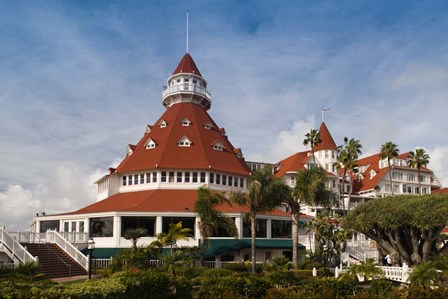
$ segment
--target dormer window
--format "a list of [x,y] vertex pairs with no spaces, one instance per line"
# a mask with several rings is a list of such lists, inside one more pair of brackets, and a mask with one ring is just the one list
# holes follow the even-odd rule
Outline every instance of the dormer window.
[[220,128],[219,130],[221,135],[225,137],[226,136],[227,136],[224,128]]
[[177,146],[184,147],[189,147],[193,144],[192,143],[185,135],[180,139],[179,139],[177,143],[179,145]]
[[243,159],[244,158],[242,152],[240,148],[235,149],[234,151],[236,155],[239,159]]
[[129,156],[133,154],[135,147],[135,145],[133,145],[129,144],[126,151],[126,155]]
[[145,133],[150,133],[152,129],[152,126],[151,125],[147,125],[146,128]]
[[205,123],[204,126],[204,128],[209,130],[213,127],[211,123],[207,122],[209,123]]
[[373,170],[371,170],[370,173],[370,179],[372,179],[376,174],[377,173]]
[[184,118],[181,122],[182,126],[190,126],[191,124],[190,120],[188,118]]
[[163,120],[161,120],[159,124],[160,129],[161,128],[165,128],[167,125],[167,123]]
[[156,143],[150,138],[149,138],[145,145],[145,148],[148,149],[152,149],[156,147]]
[[223,151],[225,148],[223,144],[219,141],[215,141],[217,142],[213,143],[213,148],[214,150]]

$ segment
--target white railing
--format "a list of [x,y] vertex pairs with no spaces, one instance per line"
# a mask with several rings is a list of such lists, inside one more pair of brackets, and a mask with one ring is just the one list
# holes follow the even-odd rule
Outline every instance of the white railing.
[[[219,268],[217,269],[225,268],[223,267],[227,264],[235,264],[242,263],[239,261],[205,261],[204,263],[204,267],[209,268]],[[263,262],[259,261],[257,261],[256,264],[264,264]]]
[[162,96],[164,98],[168,95],[174,93],[182,91],[194,92],[202,95],[209,99],[211,98],[211,93],[204,88],[193,84],[179,84],[181,85],[168,86],[164,91],[163,89]]
[[6,251],[5,251],[13,260],[17,260],[23,263],[36,262],[34,263],[38,264],[38,258],[33,256],[13,237],[5,231],[4,227],[0,227],[0,243]]
[[72,258],[78,263],[85,269],[88,270],[89,268],[89,262],[87,257],[74,246],[60,234],[56,231],[55,231],[50,230],[46,232],[46,241],[51,243],[55,243],[56,244],[61,248]]
[[360,251],[352,247],[347,247],[347,251],[349,254],[351,256],[360,261],[366,262],[365,261],[368,259],[373,259],[375,262],[378,261],[378,251],[376,250],[372,250]]
[[45,237],[46,237],[45,233],[39,233],[28,231],[26,232],[9,232],[10,235],[14,238],[20,243],[45,243]]
[[107,268],[112,261],[114,259],[110,258],[108,259],[92,259],[92,267],[97,268]]
[[347,241],[347,246],[352,247],[368,247],[375,248],[376,246],[376,242],[372,240],[349,240],[351,241]]
[[88,239],[88,235],[87,233],[77,232],[59,232],[60,235],[64,237],[63,238],[67,240],[71,243],[87,243]]
[[404,263],[403,267],[391,267],[381,266],[377,267],[379,268],[383,271],[385,278],[391,280],[400,282],[407,283],[408,281],[409,276],[412,271],[412,268],[410,268],[405,264]]

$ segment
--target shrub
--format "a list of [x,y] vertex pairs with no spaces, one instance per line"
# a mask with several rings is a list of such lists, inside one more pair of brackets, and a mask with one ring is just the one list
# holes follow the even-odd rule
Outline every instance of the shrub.
[[247,275],[243,276],[231,275],[233,276],[217,277],[211,277],[203,281],[200,287],[200,296],[203,298],[235,298],[235,294],[249,298],[261,298],[272,285],[268,280],[262,277],[254,275]]
[[[244,262],[232,263],[224,264],[224,269],[226,269],[237,272],[251,272],[251,263],[250,261],[246,261]],[[257,273],[261,273],[263,269],[263,265],[261,264],[256,264],[256,271]]]
[[385,279],[375,279],[377,280],[372,280],[371,285],[370,292],[371,294],[384,296],[389,293],[392,289],[393,288],[392,284],[389,280]]
[[323,265],[321,263],[313,261],[311,261],[306,263],[305,263],[303,267],[303,269],[312,269],[314,268],[319,269],[323,267]]

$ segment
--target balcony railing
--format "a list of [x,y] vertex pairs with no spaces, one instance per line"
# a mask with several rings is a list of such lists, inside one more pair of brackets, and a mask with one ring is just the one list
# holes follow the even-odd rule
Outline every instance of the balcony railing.
[[172,94],[180,92],[184,92],[195,93],[199,94],[209,99],[210,100],[211,99],[211,95],[209,91],[208,91],[203,87],[193,84],[182,84],[178,85],[168,86],[164,91],[163,89],[162,97],[164,98],[169,95]]

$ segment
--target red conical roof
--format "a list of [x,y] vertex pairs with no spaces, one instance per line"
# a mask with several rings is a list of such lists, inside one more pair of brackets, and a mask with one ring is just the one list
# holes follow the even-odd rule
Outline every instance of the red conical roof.
[[334,150],[338,149],[327,127],[323,121],[320,126],[319,130],[321,142],[314,149],[314,151],[327,150]]
[[[216,124],[204,109],[197,105],[192,103],[179,103],[170,107],[166,111],[153,126],[151,131],[145,134],[135,147],[132,154],[127,156],[116,169],[118,173],[139,171],[159,168],[162,169],[209,169],[217,171],[249,176],[250,171],[244,160],[239,158],[234,152],[234,148],[225,135],[224,137]],[[179,146],[178,142],[182,139],[188,139],[192,144],[189,146]],[[146,149],[146,145],[151,140],[155,143],[155,148]],[[222,150],[216,150],[212,146],[219,142],[223,148]],[[205,128],[204,124],[210,124],[211,128]],[[159,125],[163,120],[167,126]],[[181,124],[184,122],[191,122],[186,126]]]
[[202,76],[197,67],[193,59],[189,53],[186,53],[181,60],[176,68],[173,73],[173,75],[181,73],[189,73],[194,74],[198,76]]

